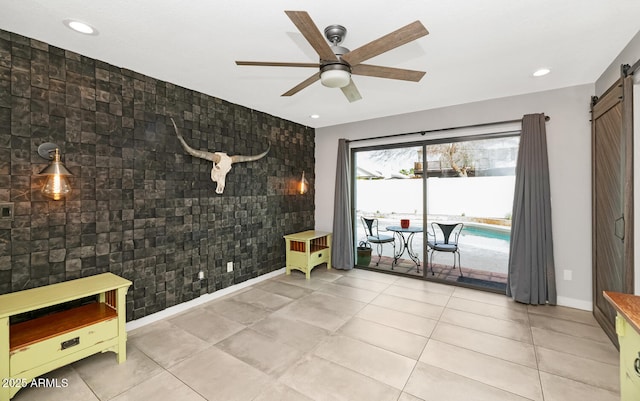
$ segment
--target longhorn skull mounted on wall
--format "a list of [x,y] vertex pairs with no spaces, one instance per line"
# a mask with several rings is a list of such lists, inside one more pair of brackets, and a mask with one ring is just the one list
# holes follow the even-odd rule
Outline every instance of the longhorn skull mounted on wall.
[[244,156],[240,155],[230,156],[223,152],[212,152],[197,150],[190,147],[184,140],[180,134],[176,125],[175,121],[171,118],[176,134],[186,152],[193,156],[207,160],[212,161],[213,165],[211,172],[211,180],[216,183],[216,194],[222,194],[224,190],[226,174],[230,171],[233,163],[253,161],[258,160],[266,156],[270,149],[270,144],[267,150],[260,154],[253,156]]

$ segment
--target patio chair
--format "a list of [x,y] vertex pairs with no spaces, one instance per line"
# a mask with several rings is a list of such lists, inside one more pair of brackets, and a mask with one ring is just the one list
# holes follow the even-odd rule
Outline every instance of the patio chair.
[[[375,244],[379,257],[376,266],[378,266],[381,259],[382,248],[383,244],[389,243],[393,245],[393,253],[395,256],[395,238],[391,235],[383,235],[379,234],[378,227],[378,219],[374,218],[370,219],[371,218],[361,217],[362,222],[365,230],[366,239],[368,243]],[[393,269],[393,263],[391,268]]]
[[459,236],[463,227],[463,223],[459,223],[449,224],[433,222],[431,224],[433,232],[433,243],[428,245],[431,249],[430,262],[432,273],[433,275],[433,256],[435,252],[446,252],[453,253],[453,270],[456,266],[456,254],[458,261],[458,265],[460,276],[463,276],[460,263],[460,255],[458,243]]

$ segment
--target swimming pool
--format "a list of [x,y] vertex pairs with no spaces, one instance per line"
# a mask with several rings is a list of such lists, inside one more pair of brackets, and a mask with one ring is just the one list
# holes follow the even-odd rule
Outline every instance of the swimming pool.
[[495,226],[481,225],[475,225],[471,223],[465,223],[465,224],[461,233],[462,236],[475,236],[494,239],[505,241],[508,243],[510,242],[510,227]]
[[508,255],[510,244],[510,227],[484,225],[471,223],[465,223],[459,241],[461,248],[474,248],[476,253],[482,250],[501,253],[500,254]]

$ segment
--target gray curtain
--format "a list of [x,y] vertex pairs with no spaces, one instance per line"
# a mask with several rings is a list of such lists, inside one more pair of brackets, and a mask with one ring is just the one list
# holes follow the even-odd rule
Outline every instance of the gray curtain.
[[350,200],[350,182],[349,177],[350,173],[349,162],[349,147],[347,139],[340,139],[338,145],[338,150],[336,174],[334,201],[333,235],[332,248],[332,265],[338,269],[348,270],[354,268],[354,243],[352,229],[352,224]]
[[522,129],[517,161],[511,237],[508,273],[507,294],[516,301],[528,304],[556,304],[556,289],[552,234],[549,176],[545,121],[544,114],[524,115],[522,122]]

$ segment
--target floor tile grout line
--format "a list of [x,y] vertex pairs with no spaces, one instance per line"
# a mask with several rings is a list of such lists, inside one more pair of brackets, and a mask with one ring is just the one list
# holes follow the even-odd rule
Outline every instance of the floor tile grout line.
[[[343,327],[348,324],[350,320],[346,322],[339,328],[334,332],[330,333],[330,335],[346,337],[353,340],[364,343],[371,346],[375,347],[387,352],[392,353],[401,357],[408,358],[414,360],[412,357],[402,354],[398,352],[381,346],[370,342],[360,338],[356,338],[351,336],[347,334],[340,333],[339,330]],[[420,353],[421,354],[426,346],[430,338],[414,334],[415,333],[409,333],[426,339],[425,345]],[[419,360],[420,356],[419,354],[415,360]],[[402,331],[402,330],[396,328],[397,330]],[[376,322],[372,323],[381,324]],[[390,327],[389,325],[384,327]]]
[[[493,387],[498,389],[515,395],[519,397],[526,398],[526,397],[501,388],[496,386],[491,385],[475,379],[462,375],[468,379],[478,382],[484,385]],[[540,385],[541,395],[542,393],[542,387],[541,382],[539,376],[539,371],[537,368],[537,356],[534,348],[534,356],[536,356],[536,368],[535,370],[538,376]],[[496,337],[507,338],[507,337],[497,335],[493,333],[488,333],[478,330],[466,327],[465,328],[496,336]],[[513,363],[517,364],[520,366],[527,367],[526,365],[522,365],[512,361],[508,361],[488,354],[483,354],[485,355],[502,360]],[[441,320],[442,314],[438,321],[438,325],[435,326],[433,331],[435,331],[440,323],[451,324]],[[451,296],[449,301],[451,301],[451,298],[455,297],[455,290]],[[524,342],[521,343],[529,345],[533,346],[533,344],[529,344]],[[447,308],[448,307],[444,307],[442,315]],[[461,375],[457,372],[450,372],[459,375]],[[428,341],[432,341],[431,335]],[[508,339],[520,342],[520,341],[508,338]],[[473,352],[477,352],[477,351],[466,349]],[[530,370],[534,368],[528,367]],[[428,363],[424,362],[423,363],[430,365]],[[436,366],[436,368],[443,369],[441,368]],[[460,327],[465,327],[463,326],[457,326]],[[533,337],[531,341],[533,342]],[[434,366],[433,364],[429,366]],[[544,401],[544,396],[542,400]],[[457,344],[456,346],[460,347]],[[462,347],[460,348],[467,349]],[[446,368],[445,370],[449,371]],[[527,316],[528,318],[528,313]],[[423,352],[424,354],[424,349]]]
[[[359,316],[359,314],[355,314],[354,318],[358,318],[364,320],[375,323],[410,334],[426,338],[428,338],[431,336],[426,336],[400,328],[393,326],[374,320],[369,319],[365,317]],[[437,324],[438,320],[417,315],[413,315],[408,313],[399,311],[392,309],[387,308],[377,305],[370,305],[377,307],[389,310],[389,311],[408,314],[412,316],[428,320],[433,321]]]
[[578,340],[587,342],[592,343],[595,345],[604,345],[608,346],[615,347],[607,337],[607,341],[601,341],[591,338],[583,336],[579,336],[560,331],[554,330],[552,328],[540,327],[531,325],[532,331],[533,329],[551,333],[561,336],[570,337]]
[[[617,368],[619,367],[619,363],[610,363],[588,357],[583,356],[574,354],[543,346],[534,344],[534,348],[536,348],[536,352],[537,352],[537,348],[540,348],[545,350],[559,353],[567,355],[578,358],[585,359],[598,363],[600,363],[606,365],[613,366]],[[551,372],[546,372],[549,373],[553,373]]]
[[168,369],[165,369],[168,373],[174,377],[192,391],[203,399],[208,401],[209,399],[199,392],[194,388],[185,382]]
[[[444,307],[444,305],[439,305],[434,303],[418,300],[414,298],[411,298],[399,295],[392,294],[384,292],[382,292],[378,295],[384,295],[388,296],[402,299],[429,305],[434,306],[440,307]],[[450,296],[445,294],[437,294],[435,295],[440,295],[444,297],[449,297],[450,299]],[[433,293],[429,293],[429,295],[433,295]]]
[[[442,321],[442,323],[464,328],[472,330],[483,333],[488,334],[507,339],[523,343],[529,345],[533,345],[533,338],[531,343],[527,342],[518,340],[513,338],[498,334],[481,330],[477,328],[465,326],[451,322]],[[478,315],[481,316],[483,315]]]
[[444,341],[438,339],[434,339],[430,338],[430,341],[434,341],[442,343],[451,346],[459,348],[463,350],[471,352],[475,354],[481,355],[498,361],[507,362],[507,363],[517,365],[524,368],[532,370],[539,371],[539,369],[528,366],[509,360],[504,359],[494,355],[484,353],[484,352],[466,348],[458,345],[448,343]]
[[[586,323],[554,317],[545,315],[537,314],[528,314],[531,320],[531,315],[541,318],[546,319],[552,319],[556,321],[564,321],[562,322],[583,326],[586,328],[595,329],[603,332],[603,341],[593,340],[591,341],[596,341],[611,344],[611,341],[602,330],[600,326],[596,326]],[[556,332],[570,335],[570,334],[548,328],[543,327],[532,324],[532,327],[536,327],[541,329],[545,329]]]
[[[75,371],[78,376],[89,390],[95,397],[95,399],[99,401],[103,401],[101,398],[90,385],[86,381],[82,376],[78,370],[76,370],[74,365],[79,361],[72,363],[69,365],[73,371]],[[112,399],[129,390],[134,387],[130,388],[125,390],[117,394],[110,398],[111,399]]]
[[[150,355],[149,355],[141,349],[132,344],[131,345],[127,345],[127,347],[131,347],[135,349],[146,357],[161,369],[157,373],[150,376],[146,378],[141,382],[137,383],[123,391],[108,399],[110,400],[114,399],[127,392],[144,382],[146,382],[158,376],[164,372],[166,372],[175,377],[171,371],[166,367],[162,365],[157,361]],[[175,378],[177,379],[195,392],[195,389],[193,389],[177,377]],[[173,366],[187,359],[194,355],[190,355],[190,356],[172,365]],[[202,398],[206,400],[207,399],[198,393]],[[212,345],[211,345],[204,349],[209,349]],[[89,387],[89,385],[85,380],[85,384]],[[100,400],[102,398],[96,397]],[[129,351],[127,348],[127,352]]]
[[[455,297],[455,292],[456,291],[452,292],[446,305],[444,306],[435,326],[430,335],[426,344],[422,351],[420,356],[417,361],[416,364],[421,362],[420,359],[426,348],[429,343],[434,339],[432,338],[433,334],[440,324],[441,323],[450,324],[441,320],[444,313],[452,299]],[[466,376],[462,375],[468,379],[475,381],[484,385],[493,387],[498,389],[518,396],[524,398],[528,398],[518,394],[516,394],[508,390],[503,389],[477,380]],[[524,365],[511,361],[496,357],[490,354],[480,353],[481,354],[494,358],[508,362],[513,363],[526,368],[533,369],[531,367]],[[498,337],[504,338],[515,341],[521,342],[520,341],[496,335],[492,333],[486,333],[479,330],[464,327],[464,328],[480,332]],[[479,353],[479,352],[466,348],[462,347],[458,345],[450,344],[450,345],[459,347],[474,352]],[[533,346],[533,344],[522,342],[524,344]],[[455,374],[460,375],[459,373],[455,372],[450,372]],[[539,376],[539,370],[535,369],[538,374]],[[540,383],[540,388],[542,391],[542,387]],[[428,364],[429,363],[423,362],[422,363]],[[457,327],[463,327],[462,325]],[[537,361],[536,363],[536,367],[537,369]],[[443,369],[438,367],[436,367],[436,368]],[[534,354],[535,356],[535,349]]]
[[[548,318],[565,321],[572,323],[580,324],[594,328],[600,328],[600,327],[595,319],[593,319],[593,324],[582,321],[576,320],[574,318],[562,316],[555,315],[548,313],[540,312],[536,309],[539,308],[558,307],[556,306],[534,305],[528,305],[527,310],[529,314],[538,317],[544,318]],[[590,312],[582,310],[576,309],[576,311],[589,313]],[[573,310],[575,308],[568,308]]]
[[[384,295],[393,296],[395,297],[413,301],[422,303],[434,306],[443,307],[449,302],[448,298],[447,301],[444,305],[440,305],[435,303],[425,301],[400,295],[391,294],[389,293],[383,292]],[[451,297],[445,294],[436,294],[430,293],[427,295],[438,295],[444,297],[450,298]]]
[[[363,309],[372,304],[372,302],[382,294],[384,291],[394,283],[385,283],[388,285],[382,290],[376,292],[376,296],[368,302],[364,302],[364,306],[351,316],[344,323],[329,334],[329,336],[345,336],[354,340],[354,341],[358,341],[391,353],[404,357],[406,356],[370,343],[356,338],[353,338],[345,334],[340,333],[340,330],[344,327],[351,321],[358,316],[358,315]],[[326,359],[314,353],[323,341],[321,341],[312,348],[307,354],[313,356],[323,359],[331,363],[335,363],[344,368],[378,382],[390,387],[395,388],[372,377],[361,372],[356,371],[348,367]],[[337,285],[341,285],[343,284],[335,283]],[[317,292],[322,290],[313,290]],[[352,286],[344,286],[348,288]],[[402,390],[401,389],[400,394],[401,396]],[[351,288],[357,288],[356,286]]]
[[351,367],[345,366],[339,363],[334,362],[328,359],[318,355],[313,354],[311,356],[322,359],[325,361],[335,365],[339,366],[352,372],[356,374],[367,378],[388,387],[397,390],[398,390],[401,394],[403,390],[399,389],[398,388],[391,385],[383,382],[377,379],[366,374],[353,369]]
[[[560,373],[556,372],[552,372],[544,369],[538,369],[539,375],[541,377],[540,373],[544,373],[550,375],[573,381],[579,383],[595,388],[610,392],[616,393],[616,391],[611,391],[613,390],[603,387],[599,386],[593,383],[589,383],[585,381],[580,380],[574,377],[569,377]],[[555,352],[559,352],[561,351],[557,351]],[[556,350],[551,350],[554,351]]]
[[172,323],[167,320],[167,323],[175,328],[185,332],[190,335],[207,344],[207,346],[201,350],[196,351],[192,354],[185,357],[176,362],[171,365],[166,367],[159,363],[158,361],[138,347],[133,344],[129,345],[135,348],[142,353],[156,364],[162,368],[166,370],[194,356],[198,353],[203,352],[215,346],[217,344],[213,344],[203,339],[202,339],[177,325]]
[[[405,382],[398,397],[398,401],[399,400],[403,393],[411,394],[413,396],[417,398],[421,398],[414,395],[405,390],[407,389],[406,388],[415,370],[418,365],[419,361],[419,358],[417,361],[416,359],[414,365]],[[424,347],[421,353],[424,352]],[[426,348],[426,343],[425,346]]]
[[444,308],[453,311],[462,312],[472,314],[486,318],[496,319],[496,320],[513,324],[520,325],[527,327],[527,324],[526,324],[521,321],[516,320],[507,318],[500,317],[493,315],[487,314],[483,314],[463,309],[455,307],[450,307],[448,306]]
[[[516,364],[525,367],[538,370],[536,360],[536,367],[529,366],[522,363],[507,359],[491,354],[487,353],[463,346],[459,344],[453,343],[442,339],[429,337],[429,339],[460,348],[469,351],[484,355],[507,362]],[[522,344],[531,346],[532,351],[535,353],[535,345],[531,344],[496,335],[489,333],[480,332],[480,333],[492,335],[496,337],[502,338],[507,340],[511,340]],[[446,322],[439,322],[438,324],[442,323],[445,324],[450,324]],[[434,328],[434,333],[438,327]],[[469,329],[473,331],[477,331],[479,330]]]
[[[466,298],[461,296],[456,295],[455,292],[450,297],[458,299],[465,301],[477,303],[497,308],[499,308],[510,311],[517,312],[524,314],[528,314],[527,308],[521,308],[521,310],[514,308],[508,306],[498,305],[494,303],[482,301],[482,300]],[[505,294],[504,299],[509,299]],[[498,295],[500,294],[495,294]]]
[[[484,386],[488,386],[513,395],[527,400],[536,401],[528,397],[500,387],[478,380],[464,375],[458,372],[453,371],[442,367],[430,364],[430,363],[419,361],[417,362],[422,363],[431,367],[445,371],[474,382],[479,383]],[[540,400],[543,401],[545,400]]]
[[545,400],[545,389],[543,385],[538,352],[535,343],[535,339],[533,333],[533,329],[531,325],[531,321],[530,316],[529,309],[527,306],[526,310],[527,322],[529,328],[535,360],[536,366],[536,371],[543,401]]
[[[352,339],[369,345],[394,354],[405,358],[414,359],[404,355],[396,352],[362,340],[361,339],[353,338],[345,334],[338,333],[339,331],[351,321],[356,318],[367,320],[357,316],[365,308],[370,305],[379,306],[371,303],[379,296],[382,295],[385,290],[395,283],[389,283],[385,289],[377,293],[376,297],[367,303],[354,314],[339,327],[337,329],[330,333],[330,336],[340,335],[341,336],[345,336]],[[414,333],[411,333],[396,327],[389,326],[376,322],[372,323],[380,324],[386,327],[401,331],[418,336],[428,339],[428,337],[421,336]],[[311,354],[317,349],[320,343],[317,343],[309,353]],[[379,381],[372,377],[367,376],[374,380]],[[341,285],[340,283],[336,283],[337,285]],[[393,310],[393,309],[386,308],[386,309]],[[317,291],[323,291],[321,290],[314,290]],[[407,377],[408,382],[409,377]],[[415,361],[417,362],[417,358]],[[426,347],[426,341],[425,344]]]

